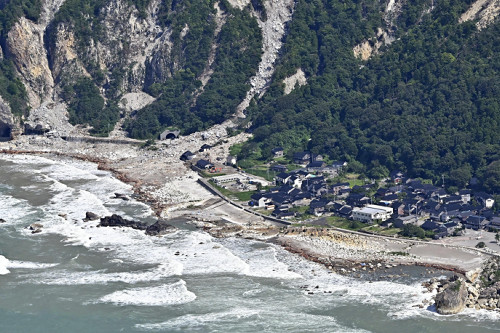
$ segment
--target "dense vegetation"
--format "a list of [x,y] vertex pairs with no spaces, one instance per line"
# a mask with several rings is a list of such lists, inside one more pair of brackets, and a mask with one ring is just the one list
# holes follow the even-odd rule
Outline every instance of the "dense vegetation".
[[6,35],[10,29],[17,21],[21,17],[25,17],[31,20],[36,21],[40,15],[41,5],[41,0],[0,0],[0,34],[2,41],[2,46],[5,39]]
[[99,90],[90,78],[82,77],[73,86],[66,85],[64,93],[64,98],[68,103],[70,116],[69,121],[73,124],[84,124],[92,126],[91,133],[97,135],[106,135],[112,130],[114,125],[118,119],[119,109],[114,103],[110,102],[106,106],[104,99],[100,94]]
[[[239,157],[245,159],[269,159],[272,147],[283,146],[288,154],[304,149],[324,153],[334,159],[347,159],[359,171],[373,178],[387,176],[390,170],[398,168],[410,174],[438,181],[444,173],[448,185],[463,187],[474,175],[480,178],[486,190],[500,193],[500,103],[500,23],[493,24],[488,28],[478,33],[473,22],[458,24],[458,18],[473,1],[445,0],[434,1],[435,9],[427,14],[421,9],[430,6],[426,1],[407,2],[400,30],[395,34],[402,38],[365,63],[353,57],[352,47],[364,39],[372,36],[381,19],[374,1],[313,1],[299,0],[286,42],[285,53],[277,69],[274,83],[262,100],[249,110],[253,126],[254,140],[246,144]],[[308,84],[284,96],[281,80],[301,67],[308,76]]]
[[[250,87],[248,81],[257,69],[261,54],[262,36],[256,21],[248,12],[233,9],[226,3],[222,3],[222,9],[226,12],[227,20],[218,36],[217,42],[218,46],[213,66],[213,74],[205,87],[201,90],[201,82],[197,79],[203,71],[208,58],[215,27],[213,8],[213,3],[191,0],[177,3],[181,8],[173,7],[172,18],[167,17],[165,22],[172,24],[173,29],[178,35],[187,23],[191,28],[183,39],[174,37],[173,57],[180,60],[174,61],[183,67],[163,82],[154,83],[148,89],[151,94],[158,97],[156,102],[139,111],[135,120],[128,123],[127,128],[132,137],[143,138],[155,137],[163,129],[169,126],[180,127],[185,134],[204,129],[229,117],[244,97]],[[184,50],[179,54],[174,50]]]
[[[13,113],[19,116],[28,114],[27,96],[25,88],[21,81],[16,77],[13,63],[9,59],[1,57],[0,62],[0,94],[9,104]],[[40,14],[41,4],[40,0],[0,0],[0,45],[4,51],[7,34],[18,19],[23,16],[35,21],[37,20]]]

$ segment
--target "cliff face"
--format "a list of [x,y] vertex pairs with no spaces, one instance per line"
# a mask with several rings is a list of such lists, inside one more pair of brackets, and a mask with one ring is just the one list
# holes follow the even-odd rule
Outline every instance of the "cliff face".
[[14,135],[16,134],[18,128],[10,108],[8,104],[3,100],[0,95],[0,140],[10,139]]
[[54,84],[51,71],[48,64],[47,55],[43,39],[44,34],[41,26],[22,17],[19,22],[15,24],[8,34],[7,43],[7,54],[13,60],[27,90],[30,105],[35,108],[38,107],[43,99],[51,95]]

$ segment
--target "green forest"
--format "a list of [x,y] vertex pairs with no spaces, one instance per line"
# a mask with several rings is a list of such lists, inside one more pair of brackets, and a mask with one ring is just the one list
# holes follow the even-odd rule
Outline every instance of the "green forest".
[[[285,52],[277,69],[274,82],[265,96],[248,110],[254,138],[243,147],[240,158],[250,160],[265,160],[271,157],[271,149],[281,145],[288,154],[305,149],[328,155],[331,159],[346,159],[354,170],[372,178],[386,177],[392,169],[400,169],[412,176],[430,179],[436,183],[444,174],[449,185],[459,188],[465,186],[472,176],[477,176],[487,191],[500,193],[500,71],[500,25],[498,21],[479,33],[474,22],[458,24],[458,19],[472,1],[446,0],[433,1],[436,8],[426,15],[422,10],[429,2],[407,2],[396,34],[400,39],[366,62],[354,58],[352,48],[362,40],[372,36],[381,19],[374,1],[313,1],[299,0],[286,40]],[[282,79],[294,72],[301,67],[308,76],[308,84],[284,96]]]
[[[8,102],[13,113],[18,116],[27,115],[28,113],[27,96],[25,87],[16,75],[14,65],[11,60],[2,56],[0,59],[0,94],[6,102]],[[6,47],[7,34],[18,19],[24,16],[29,19],[36,21],[40,14],[41,4],[40,0],[13,0],[9,1],[0,1],[0,45],[4,51]]]
[[[233,114],[236,107],[245,96],[250,87],[248,81],[257,69],[261,54],[262,36],[256,21],[247,10],[242,11],[234,9],[223,0],[220,5],[227,15],[227,20],[215,41],[218,45],[213,66],[213,74],[205,87],[201,90],[201,82],[197,79],[204,69],[207,62],[215,30],[213,2],[202,2],[195,0],[188,0],[176,4],[163,21],[174,29],[174,56],[182,66],[172,77],[147,87],[147,91],[158,98],[154,103],[139,111],[135,119],[127,123],[126,128],[132,137],[144,139],[155,137],[166,127],[173,126],[180,128],[184,135],[207,128],[212,125],[222,122]],[[186,23],[191,27],[188,33],[183,39],[177,38]]]

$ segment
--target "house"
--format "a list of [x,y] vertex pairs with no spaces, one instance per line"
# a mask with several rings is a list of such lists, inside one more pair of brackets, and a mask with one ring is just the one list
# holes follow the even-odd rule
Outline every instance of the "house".
[[471,192],[472,191],[464,189],[466,190],[461,190],[459,191],[459,195],[460,195],[464,204],[468,204],[470,202],[471,198]]
[[346,203],[352,206],[361,206],[370,203],[371,199],[365,196],[364,194],[360,193],[350,193],[346,200]]
[[329,209],[333,204],[332,202],[325,200],[320,199],[322,200],[315,200],[311,201],[309,210],[310,213],[316,216],[320,216],[324,213],[328,211]]
[[301,193],[294,195],[295,194],[291,194],[291,204],[294,206],[302,206],[309,205],[310,201],[311,203],[312,196],[310,193],[300,192]]
[[488,221],[484,217],[475,215],[470,215],[467,219],[463,224],[465,228],[470,229],[477,230],[482,229],[487,225]]
[[318,171],[325,166],[325,162],[321,161],[316,161],[309,163],[306,167],[307,171],[309,172],[313,172]]
[[323,156],[319,154],[312,154],[311,157],[311,162],[319,162],[323,161]]
[[488,226],[488,228],[495,230],[498,232],[500,229],[500,217],[496,217],[498,216],[491,218],[490,222]]
[[283,184],[287,183],[289,178],[290,178],[290,174],[288,173],[283,172],[276,175],[275,178],[277,184],[279,183]]
[[281,173],[285,173],[287,171],[287,167],[284,165],[279,164],[275,164],[270,167],[270,170],[273,171]]
[[212,148],[213,147],[207,144],[203,144],[199,150],[199,152],[204,152]]
[[455,231],[461,227],[461,224],[455,221],[451,221],[446,223],[445,223],[441,226],[444,227],[446,230],[447,236],[453,234]]
[[180,159],[180,160],[184,161],[188,161],[193,159],[197,156],[196,155],[189,151],[184,152],[181,156]]
[[446,204],[454,204],[458,203],[461,204],[463,203],[462,196],[458,195],[453,195],[443,199],[443,203]]
[[393,209],[389,207],[374,205],[367,205],[361,208],[355,207],[352,212],[352,219],[370,224],[377,222],[381,222],[385,221],[389,219],[393,213]]
[[495,201],[492,196],[484,192],[478,192],[474,194],[474,196],[478,202],[479,203],[483,205],[483,207],[488,208],[492,208],[495,202]]
[[200,169],[208,170],[214,166],[210,161],[202,159],[201,159],[197,161],[196,166],[197,167]]
[[404,207],[405,207],[403,203],[399,201],[397,201],[390,205],[391,208],[393,208],[394,214],[394,215],[399,216],[405,215],[404,214]]
[[416,225],[418,221],[417,216],[415,215],[408,215],[410,216],[405,216],[396,218],[394,222],[394,226],[399,228],[403,228],[404,225],[411,224]]
[[392,181],[396,184],[398,184],[402,183],[404,176],[403,172],[402,172],[399,170],[395,170],[390,173],[390,177]]
[[308,152],[303,151],[305,152],[300,152],[294,153],[293,158],[294,163],[297,164],[304,164],[304,165],[310,162],[311,156],[312,155]]
[[264,194],[260,193],[255,193],[251,196],[251,200],[248,204],[252,207],[258,207],[260,208],[265,207],[271,202],[269,198]]
[[275,216],[276,218],[285,219],[290,219],[295,217],[295,213],[290,211],[286,210],[275,209],[272,213],[271,215]]
[[281,147],[277,147],[271,150],[272,155],[273,153],[273,158],[278,158],[283,157],[284,153],[284,149]]
[[434,230],[438,229],[438,228],[441,224],[432,220],[426,220],[421,226],[422,229],[427,230]]
[[337,212],[339,216],[341,216],[346,218],[350,218],[352,215],[353,208],[352,207],[347,205],[343,205]]
[[380,199],[380,203],[387,205],[391,205],[396,201],[399,199],[398,195],[394,194],[390,194],[385,196]]

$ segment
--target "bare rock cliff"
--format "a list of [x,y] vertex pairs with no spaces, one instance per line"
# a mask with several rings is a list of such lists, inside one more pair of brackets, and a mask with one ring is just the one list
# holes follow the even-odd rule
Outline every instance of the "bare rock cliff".
[[17,128],[17,125],[15,121],[9,105],[3,100],[0,95],[0,140],[11,138],[15,133]]
[[39,25],[25,18],[21,18],[8,33],[7,44],[7,52],[12,59],[28,92],[29,104],[33,107],[38,107],[43,99],[51,94],[54,83],[48,61],[43,39],[44,34]]

